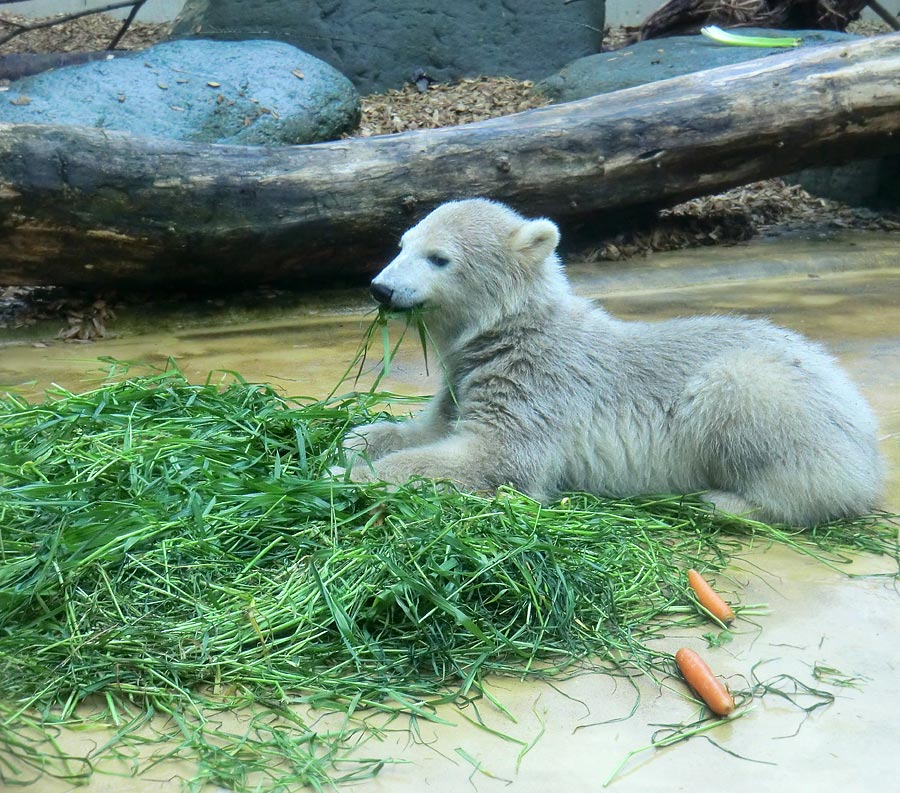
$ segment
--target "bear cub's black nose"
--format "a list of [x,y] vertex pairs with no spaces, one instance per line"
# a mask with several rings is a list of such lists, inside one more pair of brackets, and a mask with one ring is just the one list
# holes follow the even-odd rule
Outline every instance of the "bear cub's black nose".
[[370,287],[370,292],[371,294],[377,302],[385,306],[390,305],[393,292],[393,290],[373,281]]

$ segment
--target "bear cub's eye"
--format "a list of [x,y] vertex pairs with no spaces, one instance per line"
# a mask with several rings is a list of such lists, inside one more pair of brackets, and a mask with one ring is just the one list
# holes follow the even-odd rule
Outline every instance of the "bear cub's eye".
[[445,267],[450,264],[450,259],[444,255],[433,253],[426,257],[429,263],[436,267],[440,268]]

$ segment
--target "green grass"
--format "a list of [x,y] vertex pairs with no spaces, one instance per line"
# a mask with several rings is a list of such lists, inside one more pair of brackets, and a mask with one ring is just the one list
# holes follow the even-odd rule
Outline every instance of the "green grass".
[[[801,532],[715,515],[698,499],[677,497],[612,501],[576,494],[548,507],[510,490],[491,495],[461,493],[427,484],[397,490],[334,479],[327,470],[342,463],[339,442],[349,427],[378,417],[388,396],[376,393],[294,401],[236,376],[195,386],[175,371],[112,383],[80,395],[57,389],[40,405],[9,396],[0,405],[0,781],[23,783],[48,773],[80,782],[107,764],[138,774],[169,757],[187,758],[198,770],[185,786],[197,790],[207,780],[241,791],[303,783],[314,787],[377,773],[383,762],[376,743],[357,745],[376,734],[369,713],[434,718],[434,706],[482,693],[485,675],[548,677],[585,666],[619,674],[670,670],[671,659],[651,649],[647,640],[673,622],[699,618],[683,582],[685,568],[719,569],[752,537],[788,544],[838,567],[857,551],[897,554],[897,530],[872,518]],[[115,736],[86,756],[68,757],[55,743],[58,726],[109,725]],[[304,722],[296,713],[303,704],[345,715],[324,723]],[[220,716],[237,706],[252,714],[239,728]]]

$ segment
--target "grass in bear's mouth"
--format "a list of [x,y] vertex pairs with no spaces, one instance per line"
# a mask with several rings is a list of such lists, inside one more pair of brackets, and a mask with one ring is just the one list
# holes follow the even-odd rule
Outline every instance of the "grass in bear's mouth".
[[[340,458],[339,439],[351,425],[368,421],[387,395],[372,392],[296,402],[236,377],[194,386],[174,371],[115,382],[82,395],[56,390],[40,405],[6,397],[0,414],[0,780],[17,784],[47,773],[77,781],[119,759],[137,773],[170,755],[197,762],[196,786],[206,780],[244,791],[302,782],[314,786],[377,773],[381,759],[346,760],[366,731],[371,712],[431,718],[435,704],[491,695],[482,687],[485,675],[548,676],[585,666],[617,673],[670,671],[672,659],[651,649],[647,640],[669,625],[698,619],[682,579],[684,568],[720,569],[750,536],[790,544],[835,565],[851,550],[897,555],[897,530],[870,519],[799,533],[712,515],[703,503],[686,497],[613,501],[575,494],[548,508],[512,491],[488,497],[422,487],[389,492],[380,486],[356,485],[323,476]],[[108,724],[115,735],[84,757],[69,756],[55,743],[58,728]],[[307,704],[346,713],[331,726],[303,720],[292,706]],[[240,705],[253,715],[238,729],[228,728],[216,714]]]
[[[335,394],[355,371],[354,386],[358,383],[364,372],[371,348],[376,345],[376,337],[380,338],[382,357],[376,376],[369,390],[373,391],[377,390],[383,378],[389,374],[394,356],[411,328],[415,328],[424,358],[427,374],[429,365],[428,350],[435,348],[426,320],[427,308],[423,305],[401,310],[379,306],[372,321],[366,331],[357,352],[331,396]],[[402,331],[396,342],[391,341],[389,328],[391,321],[401,321],[405,323]]]

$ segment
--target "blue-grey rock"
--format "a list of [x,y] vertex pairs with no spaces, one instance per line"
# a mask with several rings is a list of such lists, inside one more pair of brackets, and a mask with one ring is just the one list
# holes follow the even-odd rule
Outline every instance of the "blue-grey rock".
[[180,41],[161,44],[127,57],[64,68],[16,80],[0,98],[0,121],[90,126],[124,131],[143,136],[163,137],[200,142],[267,145],[301,144],[333,139],[355,126],[359,117],[359,96],[350,81],[326,63],[288,44],[269,41],[220,42],[206,41]]
[[[658,81],[698,71],[732,64],[786,52],[785,48],[765,48],[721,45],[701,35],[694,35],[647,40],[619,50],[591,55],[575,60],[556,73],[539,82],[536,88],[555,102],[566,102]],[[792,31],[743,28],[733,32],[746,35],[795,36],[802,39],[802,46],[812,46],[859,38],[855,35],[822,30]]]
[[509,76],[521,79],[539,79],[576,58],[599,50],[605,18],[605,0],[451,0],[443,3],[424,0],[188,0],[173,29],[174,38],[199,36],[216,39],[266,38],[286,41],[327,61],[349,77],[360,90],[366,93],[401,87],[419,69],[441,82],[468,76]]

